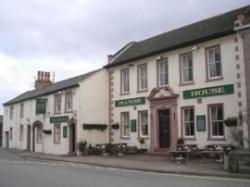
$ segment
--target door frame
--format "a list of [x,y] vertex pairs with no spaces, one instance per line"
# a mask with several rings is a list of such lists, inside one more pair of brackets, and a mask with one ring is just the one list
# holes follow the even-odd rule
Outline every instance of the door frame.
[[[75,154],[77,150],[77,127],[76,123],[72,122],[69,124],[69,155]],[[72,133],[74,133],[74,141],[73,143],[73,138]],[[75,150],[73,152],[73,144],[75,144],[74,146]],[[74,126],[74,131],[72,127]]]
[[30,151],[31,151],[31,125],[27,125],[27,150]]
[[9,131],[5,131],[5,148],[7,148],[8,150],[9,146]]
[[148,98],[148,99],[150,103],[150,117],[151,115],[150,124],[150,152],[155,152],[160,149],[159,140],[159,110],[169,109],[170,111],[170,148],[176,146],[178,135],[177,104],[177,100],[179,96],[179,95],[175,93],[171,87],[167,86],[166,87],[154,88],[151,92]]
[[163,109],[158,109],[157,112],[158,124],[157,122],[158,130],[157,132],[158,136],[158,145],[160,149],[164,148],[160,146],[160,120],[159,122],[160,114],[159,116],[160,111],[167,110],[169,110],[170,120],[169,118],[169,123],[170,137],[170,142],[169,149],[171,146],[171,136],[172,138],[171,130],[172,126],[171,128],[172,121],[172,118],[171,107],[167,107]]

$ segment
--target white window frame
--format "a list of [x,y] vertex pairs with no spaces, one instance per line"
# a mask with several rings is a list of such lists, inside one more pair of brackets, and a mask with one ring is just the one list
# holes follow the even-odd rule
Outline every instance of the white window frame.
[[[185,106],[187,107],[182,107],[182,116],[183,132],[183,136],[186,138],[194,138],[195,136],[195,111],[194,106]],[[186,122],[185,116],[185,112],[188,111],[188,117],[190,117],[190,109],[193,109],[193,121],[190,119],[189,118]],[[193,136],[190,132],[191,132],[191,128],[190,127],[193,123],[193,134],[194,132]],[[187,125],[188,126],[190,135],[189,136],[186,132]]]
[[[167,86],[169,83],[169,71],[168,58],[163,58],[159,60],[158,60],[157,64],[158,68],[157,66],[158,72],[158,78],[157,76],[158,82],[158,86],[160,87]],[[164,71],[162,68],[165,67],[163,68],[167,67]],[[164,82],[161,81],[163,78]],[[167,78],[167,82],[165,82],[166,80]],[[163,65],[166,64],[166,66]]]
[[[192,52],[187,52],[189,53],[181,54],[180,57],[180,64],[181,84],[192,83],[193,81],[193,59]],[[188,77],[192,79],[189,80],[185,80],[185,72],[188,72]],[[191,58],[191,66],[190,66],[189,62],[189,58]],[[188,65],[185,65],[186,64]]]
[[65,112],[72,112],[73,110],[73,91],[72,90],[68,90],[66,91],[65,92]]
[[[210,119],[209,118],[210,125],[209,123],[210,127],[210,132],[211,138],[224,138],[225,136],[224,118],[224,108],[223,104],[211,104],[213,105],[209,105],[209,117]],[[211,119],[213,118],[212,113],[212,107],[222,107],[222,119],[215,119]],[[213,133],[214,123],[220,123],[222,125],[223,131],[222,130],[223,134],[224,135],[214,135]],[[216,113],[217,118],[218,118],[218,108],[216,108],[216,112],[217,114]],[[217,134],[219,134],[219,130],[218,130],[219,128],[217,127]],[[218,125],[219,124],[215,125],[218,126]]]
[[[138,65],[138,91],[146,91],[148,88],[148,76],[147,63],[142,64]],[[144,83],[145,84],[144,86],[146,87],[143,87],[143,85]],[[144,72],[141,71],[146,71]]]
[[[221,52],[220,46],[217,45],[217,46],[210,47],[206,49],[206,53],[207,69],[207,76],[208,80],[218,79],[222,78],[222,73]],[[220,75],[214,75],[216,76],[211,75],[211,67],[215,68],[214,69],[215,74],[217,74],[218,69],[217,71],[216,67],[218,67],[215,65],[219,64],[220,66]],[[219,56],[220,60],[216,61],[215,59],[215,55],[217,49],[219,52]],[[212,57],[210,56],[210,52],[212,52]]]
[[[148,114],[148,110],[141,110],[143,111],[138,111],[138,115],[139,129],[140,129],[139,134],[140,137],[145,137],[146,139],[149,135],[149,129]],[[142,118],[143,113],[146,113],[146,121],[144,122]],[[143,126],[146,126],[147,130],[147,134],[144,134],[143,131]]]
[[20,117],[21,119],[24,118],[24,103],[21,103],[20,106]]
[[120,81],[121,85],[121,94],[129,94],[130,88],[129,80],[130,82],[129,76],[130,72],[129,74],[129,68],[124,68],[126,69],[122,69],[121,72],[121,83]]
[[[129,114],[130,116],[129,112],[121,112],[121,137],[130,137],[130,118]],[[128,134],[125,134],[126,131],[125,128],[126,127]],[[123,118],[126,117],[127,117],[127,119]]]
[[54,113],[56,114],[60,114],[62,110],[62,94],[55,94],[54,97]]

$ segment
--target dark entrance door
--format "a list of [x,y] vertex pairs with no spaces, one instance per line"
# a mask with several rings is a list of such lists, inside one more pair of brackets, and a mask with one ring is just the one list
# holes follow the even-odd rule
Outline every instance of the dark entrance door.
[[31,127],[29,124],[27,127],[27,150],[30,151],[31,151]]
[[76,131],[75,124],[71,124],[70,129],[70,151],[71,153],[75,153],[76,149],[76,135],[75,137],[76,132],[74,131]]
[[9,132],[5,132],[5,142],[6,148],[9,148]]
[[160,148],[169,148],[170,146],[170,110],[168,109],[164,110],[159,110],[159,144]]

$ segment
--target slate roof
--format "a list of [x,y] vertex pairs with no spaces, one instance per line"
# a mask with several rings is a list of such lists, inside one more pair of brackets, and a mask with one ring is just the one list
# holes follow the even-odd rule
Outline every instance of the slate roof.
[[3,104],[5,106],[19,102],[34,98],[42,96],[65,89],[79,86],[79,82],[84,80],[89,77],[95,73],[101,69],[99,69],[87,73],[85,74],[74,77],[61,81],[51,84],[53,85],[48,86],[43,89],[39,90],[34,90],[28,91],[20,95],[9,101]]
[[158,35],[139,42],[131,42],[129,47],[121,52],[121,50],[115,54],[113,62],[105,66],[106,68],[119,65],[124,64],[147,57],[158,54],[164,52],[191,45],[196,43],[213,39],[232,34],[234,33],[234,23],[237,19],[237,16],[243,13],[248,15],[246,20],[250,23],[249,19],[250,5],[234,10],[229,12],[212,17],[180,28]]

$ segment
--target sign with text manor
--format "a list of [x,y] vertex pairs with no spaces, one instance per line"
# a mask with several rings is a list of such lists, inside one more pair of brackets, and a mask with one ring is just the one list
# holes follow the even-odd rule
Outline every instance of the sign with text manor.
[[211,87],[203,88],[198,89],[190,90],[183,91],[183,98],[186,99],[198,98],[203,97],[216,96],[220,95],[233,94],[234,92],[234,85],[232,84],[227,84],[229,85],[224,85]]
[[133,98],[121,100],[116,100],[115,102],[115,106],[118,107],[129,106],[145,104],[145,97],[136,97],[138,98]]

